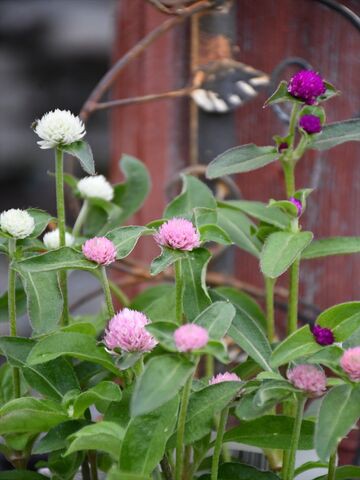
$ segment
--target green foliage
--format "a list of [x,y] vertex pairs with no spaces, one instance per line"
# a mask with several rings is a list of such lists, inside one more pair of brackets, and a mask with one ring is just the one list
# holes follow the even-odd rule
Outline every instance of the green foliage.
[[129,255],[135,247],[140,237],[143,235],[153,234],[153,230],[145,227],[133,226],[129,226],[125,227],[120,227],[110,231],[106,236],[115,244],[117,251],[117,259],[123,258]]
[[64,152],[69,154],[75,157],[79,160],[80,164],[84,171],[90,175],[95,175],[95,166],[92,151],[88,143],[82,140],[70,144],[61,147]]
[[[221,480],[279,480],[279,477],[275,474],[271,472],[267,472],[259,470],[257,468],[247,465],[239,463],[231,462],[233,463],[224,463],[220,465],[218,479]],[[199,480],[210,480],[210,475],[202,475]]]
[[176,322],[175,307],[175,287],[170,284],[160,284],[145,290],[135,297],[132,301],[131,308],[141,311],[153,322],[163,321]]
[[352,119],[347,121],[337,122],[323,126],[321,135],[316,137],[311,144],[310,148],[321,151],[329,149],[346,142],[355,141],[360,141],[360,119]]
[[203,311],[194,319],[194,323],[195,323],[207,329],[210,338],[217,340],[221,340],[221,338],[225,336],[230,326],[235,315],[235,310],[233,306],[227,302],[215,302],[208,307]]
[[301,259],[312,259],[330,256],[339,255],[345,255],[360,252],[360,237],[331,237],[317,240],[313,240],[309,246],[302,252]]

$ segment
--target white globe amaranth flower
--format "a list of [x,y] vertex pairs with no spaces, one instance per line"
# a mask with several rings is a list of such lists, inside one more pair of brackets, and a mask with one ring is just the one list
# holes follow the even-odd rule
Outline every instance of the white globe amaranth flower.
[[[43,242],[45,246],[48,250],[58,249],[60,246],[60,238],[59,231],[60,230],[56,229],[55,230],[47,232],[44,236],[43,238]],[[70,233],[66,232],[65,233],[65,246],[70,247],[74,244],[75,240],[75,239]]]
[[0,226],[1,230],[9,234],[15,238],[19,239],[23,239],[29,236],[33,232],[35,227],[35,223],[34,219],[26,210],[16,209],[11,209],[1,213],[0,218]]
[[114,191],[112,186],[106,179],[103,175],[96,175],[82,178],[78,183],[77,187],[80,193],[83,198],[99,198],[103,199],[107,201],[111,201],[114,196]]
[[66,110],[57,109],[43,115],[41,119],[37,121],[34,129],[35,133],[43,140],[37,142],[41,149],[46,149],[54,148],[59,145],[69,145],[83,138],[86,133],[85,126],[79,117]]

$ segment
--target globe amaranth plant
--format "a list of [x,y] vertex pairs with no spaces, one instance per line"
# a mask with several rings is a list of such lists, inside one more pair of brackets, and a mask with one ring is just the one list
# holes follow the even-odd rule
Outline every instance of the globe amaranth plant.
[[[81,471],[82,478],[96,480],[101,474],[110,480],[168,480],[215,479],[291,480],[304,471],[322,466],[329,472],[318,479],[359,478],[360,470],[357,466],[336,467],[336,448],[360,417],[360,301],[335,305],[320,314],[314,326],[298,326],[298,291],[300,262],[324,256],[360,252],[359,239],[337,237],[313,241],[313,233],[302,230],[301,223],[311,189],[295,189],[295,166],[308,149],[323,150],[351,140],[360,140],[360,120],[326,124],[322,103],[338,92],[317,73],[304,70],[282,84],[266,103],[289,102],[293,108],[287,135],[274,137],[274,146],[241,145],[224,153],[208,165],[208,178],[250,171],[278,160],[284,170],[285,198],[264,203],[242,200],[217,200],[207,186],[197,178],[183,175],[183,191],[166,206],[162,217],[144,226],[122,226],[143,203],[151,186],[149,176],[141,161],[125,155],[119,163],[126,181],[114,186],[97,174],[82,122],[69,112],[56,110],[47,114],[34,125],[41,148],[54,150],[57,205],[57,219],[38,209],[10,210],[0,215],[1,252],[9,257],[9,288],[5,295],[11,335],[0,338],[0,348],[7,361],[0,368],[2,389],[0,417],[1,450],[17,471],[0,473],[0,478],[47,478],[71,480]],[[237,246],[258,258],[266,292],[266,313],[249,295],[230,287],[208,288],[205,275],[212,256],[208,243]],[[150,274],[155,278],[163,272],[174,271],[174,281],[150,287],[130,300],[108,276],[108,270],[129,256],[142,236],[151,237],[162,253],[150,263]],[[105,304],[97,314],[76,317],[68,306],[67,274],[80,269],[97,278],[103,289]],[[274,289],[277,278],[290,270],[287,334],[282,341],[274,307]],[[267,472],[239,462],[232,446],[238,443],[262,448],[270,463]],[[65,222],[64,182],[83,203],[72,230]],[[63,172],[63,153],[76,156],[89,176],[80,180]],[[31,339],[16,336],[16,311],[23,312],[25,298],[33,333]],[[296,452],[315,448],[320,460],[295,467]],[[230,340],[244,353],[239,363],[230,362],[227,346]],[[42,473],[26,472],[30,456],[45,454],[38,466]],[[51,221],[57,228],[42,235]],[[314,401],[319,408],[306,409]]]

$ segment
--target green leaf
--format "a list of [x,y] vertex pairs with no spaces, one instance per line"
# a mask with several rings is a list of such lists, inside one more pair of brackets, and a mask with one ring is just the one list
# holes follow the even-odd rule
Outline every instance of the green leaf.
[[120,450],[121,444],[124,434],[123,428],[116,423],[107,421],[101,421],[84,427],[73,434],[68,438],[71,442],[65,454],[67,456],[76,451],[91,450],[99,450],[108,453],[117,460]]
[[175,345],[173,336],[175,331],[178,327],[178,325],[174,323],[170,322],[157,322],[146,325],[146,329],[154,336],[165,349],[172,352],[176,352],[177,350]]
[[228,234],[222,228],[217,225],[213,224],[205,224],[199,227],[200,238],[202,242],[215,242],[220,244],[227,245],[231,244],[232,242]]
[[142,374],[137,380],[131,404],[131,412],[132,416],[139,416],[152,411],[161,406],[173,398],[185,383],[188,378],[194,371],[194,364],[180,356],[169,354],[151,358],[146,365]]
[[66,145],[61,147],[64,152],[69,154],[75,157],[79,160],[82,167],[84,171],[90,175],[95,175],[95,166],[92,152],[90,146],[87,142],[81,140],[68,145]]
[[273,207],[261,202],[254,201],[238,200],[230,200],[232,201],[221,202],[221,204],[241,211],[246,214],[261,221],[279,228],[282,229],[288,228],[290,224],[290,221],[287,215],[282,212],[279,208]]
[[89,261],[83,256],[83,254],[69,247],[64,247],[57,250],[50,251],[44,254],[30,257],[15,264],[13,267],[21,273],[28,272],[42,272],[63,269],[95,270],[98,266],[97,264]]
[[106,478],[108,480],[149,480],[149,476],[146,476],[130,473],[121,472],[115,464],[109,471]]
[[105,351],[104,347],[98,346],[95,338],[88,335],[74,332],[58,332],[41,339],[34,347],[30,353],[27,360],[27,365],[36,365],[50,361],[62,356],[69,356],[94,363],[99,364],[116,375],[120,372],[115,366],[110,355]]
[[203,225],[213,224],[217,224],[217,214],[216,209],[207,208],[203,207],[197,207],[193,209],[194,213],[194,222],[196,226],[198,229]]
[[153,230],[145,227],[137,226],[128,226],[124,227],[120,227],[110,231],[106,236],[109,239],[115,244],[117,251],[117,259],[125,258],[130,254],[135,247],[139,239],[143,235],[148,235],[155,232]]
[[108,403],[113,402],[119,402],[121,399],[121,391],[118,385],[113,382],[109,381],[102,381],[93,387],[77,396],[74,401],[72,405],[73,411],[72,417],[77,418],[81,417],[87,408],[94,404],[98,402],[104,402]]
[[183,279],[183,306],[185,315],[190,322],[205,309],[211,302],[206,285],[206,269],[211,257],[210,252],[204,248],[198,248],[190,252],[186,252],[185,258],[181,259],[181,264]]
[[113,203],[100,198],[94,197],[87,199],[88,205],[88,211],[85,222],[84,231],[87,236],[100,236],[104,235],[119,224],[122,213],[122,209]]
[[281,210],[289,215],[293,217],[297,217],[298,213],[298,209],[297,209],[296,205],[288,200],[276,200],[270,199],[269,204],[269,208],[277,208]]
[[316,423],[315,438],[315,447],[320,459],[325,461],[335,451],[339,442],[354,426],[358,420],[360,415],[360,389],[358,385],[354,387],[348,384],[344,384],[332,388],[323,399],[320,408],[318,420]]
[[149,173],[145,165],[139,160],[129,155],[123,155],[119,163],[120,169],[123,173],[125,177],[125,182],[115,186],[113,203],[114,203],[122,208],[122,215],[118,223],[123,223],[128,218],[141,208],[151,189],[151,181]]
[[193,323],[195,323],[207,329],[210,339],[221,340],[225,336],[232,322],[236,312],[234,307],[228,302],[219,301],[212,304],[208,307],[195,318]]
[[35,446],[32,451],[32,453],[37,454],[43,454],[67,448],[67,437],[81,429],[87,422],[83,420],[71,420],[60,424],[50,430]]
[[[280,415],[276,416],[272,415],[268,415],[254,420],[241,422],[241,425],[232,429],[225,433],[224,438],[224,442],[230,442],[234,441],[240,443],[256,446],[260,448],[271,448],[288,450],[290,448],[292,431],[294,423],[294,418]],[[299,450],[311,450],[313,447],[314,425],[312,421],[302,421],[301,433],[299,441]]]
[[62,409],[61,405],[50,400],[42,400],[30,397],[25,397],[13,400],[4,405],[0,410],[0,434],[30,432],[34,434],[46,431],[58,424],[68,419],[66,412]]
[[293,393],[296,393],[297,391],[290,383],[284,380],[265,380],[255,394],[254,400],[254,404],[259,407],[268,406],[274,406],[287,397]]
[[224,206],[224,204],[220,204],[217,210],[218,214],[218,224],[229,236],[233,243],[242,249],[255,256],[258,258],[263,244],[252,234],[252,229],[257,226],[245,215],[242,212],[231,207]]
[[329,308],[321,313],[315,322],[322,327],[328,328],[332,330],[336,341],[340,343],[344,341],[360,328],[360,302],[346,302],[348,303],[339,304]]
[[236,173],[241,173],[255,170],[275,161],[280,156],[275,147],[271,146],[259,147],[253,144],[247,144],[241,146],[232,148],[215,158],[208,166],[206,175],[210,179]]
[[42,234],[45,229],[52,218],[53,217],[46,212],[42,210],[33,208],[29,208],[31,209],[27,209],[27,211],[34,219],[35,223],[35,227],[32,233],[26,238],[36,238]]
[[[334,480],[358,480],[360,477],[360,466],[346,465],[337,468],[336,467]],[[328,479],[328,475],[324,475],[319,477],[313,480],[326,480]]]
[[148,288],[135,297],[132,301],[130,308],[141,311],[153,322],[176,322],[175,301],[175,287],[171,284],[160,284],[153,287]]
[[56,329],[62,313],[63,300],[59,285],[57,272],[53,271],[39,272],[21,271],[21,275],[26,293],[27,297],[27,304],[29,317],[35,334],[45,334]]
[[312,242],[302,253],[301,259],[311,259],[329,256],[351,254],[356,253],[360,253],[360,237],[331,237],[312,241]]
[[[224,463],[219,466],[218,477],[219,480],[279,480],[279,478],[276,474],[269,471],[263,471],[249,465],[238,463],[233,462],[229,463]],[[201,476],[199,480],[210,480],[211,476],[209,474]]]
[[321,350],[323,347],[316,342],[308,324],[295,331],[279,344],[277,346],[274,350],[271,357],[270,364],[275,368],[288,363],[298,358],[315,353]]
[[181,175],[183,183],[182,192],[173,200],[169,203],[164,212],[164,218],[168,219],[174,217],[185,217],[190,219],[193,213],[194,208],[203,207],[201,208],[216,209],[216,201],[210,189],[205,184],[195,177],[188,175]]
[[330,124],[324,125],[322,131],[321,135],[315,137],[309,147],[312,149],[323,151],[346,142],[353,141],[360,141],[360,118],[355,119],[347,120],[343,122],[337,122]]
[[143,475],[150,475],[162,458],[164,454],[167,441],[174,429],[177,421],[177,415],[179,404],[179,397],[177,396],[156,410],[148,414],[132,418],[126,430],[121,448],[119,463],[122,471],[129,473],[135,473]]
[[9,471],[1,471],[0,474],[0,480],[48,480],[49,477],[41,475],[41,474],[31,471],[27,470],[13,470]]
[[224,364],[228,364],[230,361],[228,354],[227,349],[223,342],[214,340],[209,340],[206,346],[196,352],[200,353],[207,354],[214,357],[220,362]]
[[317,468],[328,468],[328,462],[314,461],[310,461],[303,464],[297,468],[296,469],[294,473],[294,475],[295,477],[306,471]]
[[[26,298],[26,294],[21,285],[17,286],[15,294],[16,298],[16,312],[19,317],[26,313],[26,304],[27,300]],[[8,322],[8,293],[4,292],[0,297],[0,322]]]
[[253,393],[242,396],[236,407],[235,411],[235,415],[241,420],[252,420],[256,418],[262,417],[265,413],[272,413],[268,411],[274,407],[271,405],[267,405],[259,406],[254,404],[254,398],[257,393]]
[[293,96],[288,93],[288,85],[286,81],[281,81],[276,90],[266,101],[264,105],[265,106],[273,105],[273,104],[286,102],[287,101],[295,103],[303,103],[303,101]]
[[5,363],[0,366],[0,407],[9,401],[14,398],[13,378],[12,373],[12,369],[9,363]]
[[183,251],[179,250],[174,250],[163,246],[160,256],[156,257],[151,263],[150,272],[153,276],[157,275],[173,264],[178,260],[186,257],[187,253]]
[[276,232],[267,237],[260,258],[260,267],[263,274],[270,278],[277,278],[286,271],[312,240],[313,236],[312,232],[299,232],[295,233],[289,232]]

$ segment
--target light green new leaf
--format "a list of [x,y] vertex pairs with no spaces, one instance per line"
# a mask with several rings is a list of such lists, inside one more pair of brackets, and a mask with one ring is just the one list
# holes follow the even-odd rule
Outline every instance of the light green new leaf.
[[232,200],[230,201],[222,202],[221,205],[227,206],[241,211],[249,216],[266,223],[277,227],[281,229],[288,228],[290,224],[290,220],[288,216],[278,208],[270,206],[264,203],[255,201],[237,200]]
[[194,364],[181,356],[171,354],[154,357],[148,361],[142,374],[137,380],[131,404],[131,412],[132,416],[136,416],[143,415],[152,411],[163,405],[174,397],[184,384],[188,378],[194,371]]
[[130,254],[135,247],[139,239],[143,235],[148,235],[154,233],[154,231],[145,227],[139,226],[126,226],[114,229],[107,233],[106,237],[112,241],[115,244],[117,252],[117,259],[125,258]]
[[356,386],[346,384],[334,387],[328,392],[321,403],[318,420],[316,423],[315,438],[315,448],[321,460],[327,460],[330,455],[335,451],[339,442],[356,424],[360,416],[360,389],[358,385]]
[[340,255],[344,255],[356,253],[360,253],[360,237],[331,237],[312,241],[312,243],[302,252],[301,259],[312,259],[324,257],[329,256]]
[[236,173],[241,173],[255,170],[275,161],[280,156],[276,148],[272,146],[259,147],[253,144],[248,144],[232,148],[226,151],[214,159],[208,166],[206,175],[210,179]]
[[355,332],[360,328],[360,302],[348,302],[333,306],[322,312],[317,319],[316,323],[321,326],[331,329],[337,342],[342,342],[346,340]]
[[310,145],[310,148],[322,151],[328,149],[346,142],[353,141],[360,141],[360,118],[348,120],[341,122],[337,122],[329,124],[323,126],[322,130],[321,135],[317,136]]
[[82,140],[61,147],[64,152],[76,157],[79,161],[84,171],[90,175],[95,175],[95,166],[92,151],[89,144]]
[[299,232],[295,233],[289,232],[276,232],[267,237],[260,258],[260,267],[263,274],[270,278],[277,278],[287,270],[311,241],[314,235],[310,232]]
[[212,304],[208,307],[195,318],[193,323],[195,323],[207,329],[210,338],[216,340],[221,340],[226,334],[232,322],[235,315],[235,309],[231,303],[222,301],[219,301]]
[[94,404],[104,402],[108,403],[111,402],[119,402],[122,396],[121,391],[118,385],[113,382],[107,381],[102,381],[93,387],[82,393],[77,396],[72,404],[73,412],[72,417],[75,418],[81,417],[87,408]]
[[150,475],[162,458],[164,454],[167,441],[174,429],[177,421],[177,415],[179,404],[179,398],[178,395],[159,408],[150,413],[132,418],[128,425],[122,442],[119,462],[121,470],[127,473],[134,473],[144,475]]

